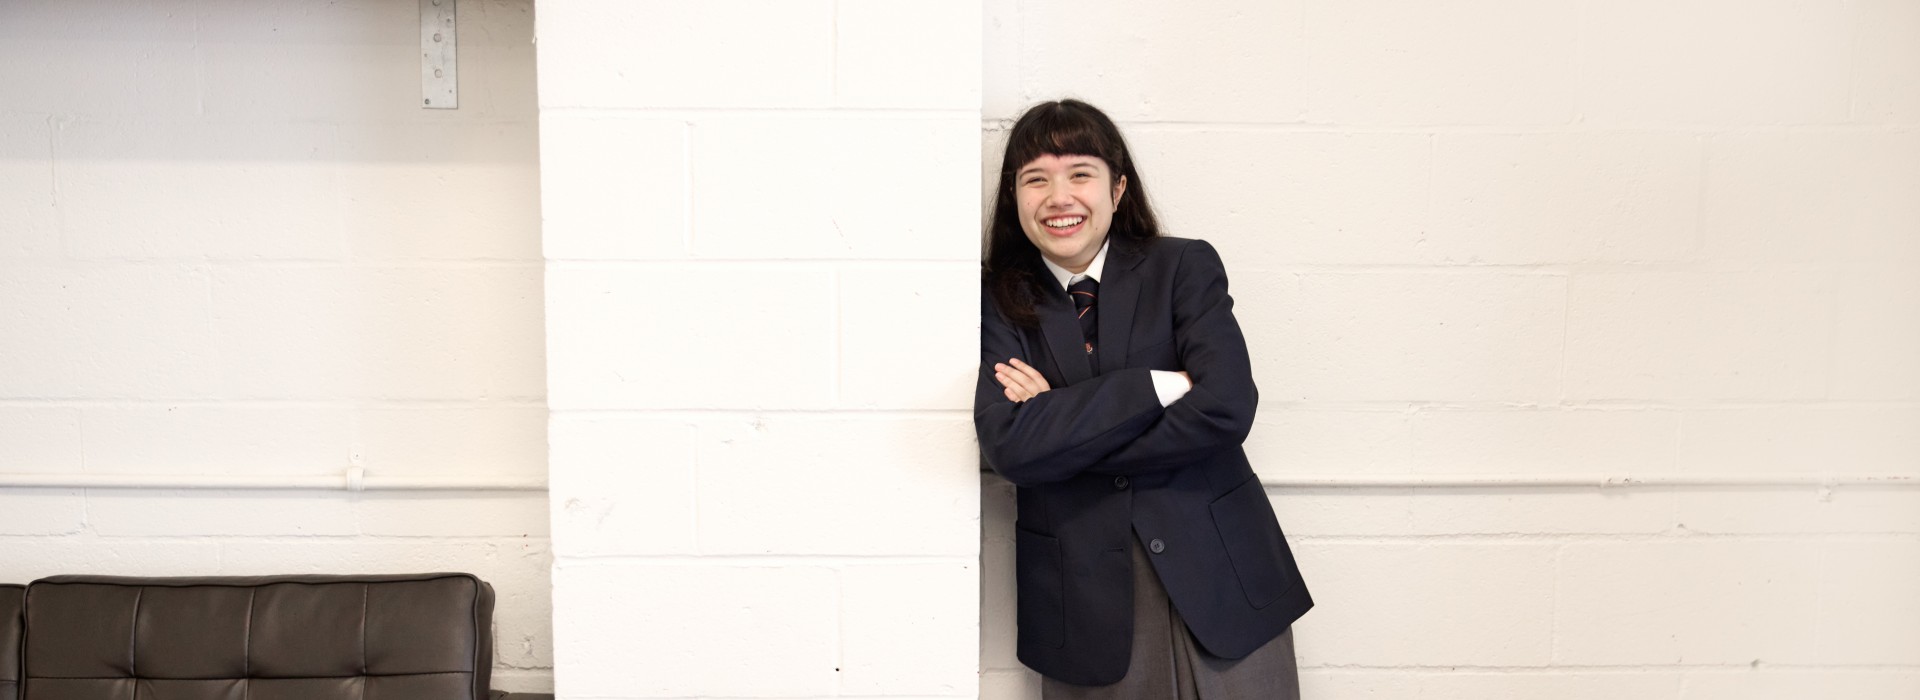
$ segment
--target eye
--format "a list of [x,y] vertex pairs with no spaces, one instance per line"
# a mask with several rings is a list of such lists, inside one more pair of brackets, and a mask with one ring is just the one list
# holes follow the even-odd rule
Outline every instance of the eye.
[[1035,176],[1031,176],[1021,181],[1021,185],[1032,185],[1042,183],[1044,182],[1044,178]]

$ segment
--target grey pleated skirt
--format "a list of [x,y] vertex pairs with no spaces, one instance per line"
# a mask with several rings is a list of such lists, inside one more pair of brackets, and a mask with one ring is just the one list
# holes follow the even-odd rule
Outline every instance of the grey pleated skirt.
[[1290,629],[1240,660],[1227,660],[1212,656],[1197,644],[1178,612],[1174,609],[1137,537],[1130,538],[1133,563],[1135,619],[1131,658],[1127,675],[1117,683],[1101,686],[1083,686],[1042,678],[1043,700],[1297,700],[1300,696],[1298,674],[1292,635]]

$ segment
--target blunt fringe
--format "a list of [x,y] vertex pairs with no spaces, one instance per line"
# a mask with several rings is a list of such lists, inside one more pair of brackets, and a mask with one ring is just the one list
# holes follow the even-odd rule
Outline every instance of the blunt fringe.
[[1140,249],[1143,243],[1161,234],[1146,189],[1118,127],[1100,110],[1080,100],[1065,99],[1037,104],[1026,111],[1011,128],[1002,162],[992,209],[985,237],[982,270],[983,279],[997,308],[1018,326],[1033,327],[1039,324],[1033,305],[1051,278],[1046,275],[1039,250],[1028,240],[1019,220],[1014,178],[1020,168],[1044,155],[1062,156],[1073,155],[1097,157],[1105,161],[1114,177],[1125,177],[1126,191],[1114,213],[1108,236],[1113,249]]

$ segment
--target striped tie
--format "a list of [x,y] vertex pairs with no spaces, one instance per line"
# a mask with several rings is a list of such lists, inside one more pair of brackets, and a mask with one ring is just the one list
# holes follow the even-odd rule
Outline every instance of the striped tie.
[[1097,339],[1097,313],[1094,307],[1098,283],[1091,278],[1086,278],[1069,286],[1069,293],[1075,304],[1077,315],[1083,335],[1086,352],[1091,355],[1095,350]]

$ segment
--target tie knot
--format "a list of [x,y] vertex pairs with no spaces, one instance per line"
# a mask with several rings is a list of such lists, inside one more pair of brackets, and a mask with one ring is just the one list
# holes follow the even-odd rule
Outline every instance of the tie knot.
[[1086,278],[1069,286],[1068,290],[1076,309],[1083,310],[1093,305],[1096,298],[1098,283],[1091,278]]

